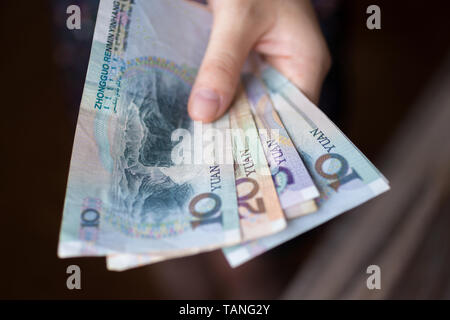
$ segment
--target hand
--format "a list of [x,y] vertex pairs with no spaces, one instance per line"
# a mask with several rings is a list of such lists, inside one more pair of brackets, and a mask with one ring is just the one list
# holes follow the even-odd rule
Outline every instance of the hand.
[[210,0],[209,5],[214,17],[214,21],[208,46],[188,103],[188,111],[192,119],[207,122],[213,121],[223,115],[232,102],[239,80],[241,69],[251,49],[261,54],[265,60],[282,73],[291,81],[301,89],[311,101],[317,104],[319,97],[322,83],[331,65],[331,58],[311,4],[309,0]]

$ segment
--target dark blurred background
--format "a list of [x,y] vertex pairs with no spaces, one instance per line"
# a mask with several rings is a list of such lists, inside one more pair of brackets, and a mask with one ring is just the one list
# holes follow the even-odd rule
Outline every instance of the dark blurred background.
[[[326,82],[320,105],[347,135],[390,180],[392,190],[374,200],[282,245],[236,269],[231,269],[220,251],[158,263],[154,265],[120,273],[106,271],[104,258],[58,259],[56,253],[67,177],[76,121],[89,55],[98,1],[1,1],[2,82],[1,117],[1,176],[0,298],[7,299],[176,298],[253,298],[258,299],[287,298],[395,298],[450,298],[450,129],[450,7],[447,1],[316,1],[316,7],[333,56],[334,65]],[[369,291],[365,286],[366,268],[372,264],[380,265],[382,272],[382,290]],[[82,11],[82,30],[68,30],[65,26],[68,4],[80,4]],[[72,264],[80,265],[82,272],[82,291],[66,289],[66,267]],[[375,3],[381,7],[381,30],[367,30],[366,25],[366,7]]]

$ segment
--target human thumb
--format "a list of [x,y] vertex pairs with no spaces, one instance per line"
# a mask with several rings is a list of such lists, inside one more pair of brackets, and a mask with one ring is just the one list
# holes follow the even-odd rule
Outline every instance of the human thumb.
[[232,18],[230,13],[224,13],[214,17],[214,24],[211,33],[207,49],[188,102],[188,110],[190,117],[194,120],[206,122],[210,122],[215,120],[225,113],[232,101],[238,84],[242,67],[251,48],[256,40],[257,35],[245,21],[245,17],[236,17]]

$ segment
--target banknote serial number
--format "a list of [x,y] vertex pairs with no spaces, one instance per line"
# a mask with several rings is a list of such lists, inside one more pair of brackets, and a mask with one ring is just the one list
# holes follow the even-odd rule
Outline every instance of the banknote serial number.
[[178,313],[180,315],[190,315],[203,316],[209,318],[209,317],[221,314],[224,315],[269,315],[270,305],[258,304],[226,304],[215,306],[198,306],[186,304],[180,307]]

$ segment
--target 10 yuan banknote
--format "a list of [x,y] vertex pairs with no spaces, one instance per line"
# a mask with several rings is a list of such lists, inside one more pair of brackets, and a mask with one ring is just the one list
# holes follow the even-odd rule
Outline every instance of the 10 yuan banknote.
[[[176,0],[152,1],[102,0],[100,3],[88,69],[77,125],[65,201],[58,251],[59,257],[94,256],[123,252],[134,253],[153,252],[157,253],[178,252],[193,248],[212,249],[237,243],[241,240],[233,165],[232,161],[215,161],[217,155],[232,159],[232,148],[230,144],[220,144],[200,150],[210,150],[205,156],[214,161],[208,162],[174,161],[174,154],[184,160],[189,152],[195,153],[196,138],[193,133],[195,126],[187,114],[187,102],[197,70],[202,60],[210,32],[211,15],[199,6]],[[203,125],[203,140],[218,132],[223,136],[229,135],[229,120],[226,116],[212,124]],[[192,138],[192,150],[184,150],[179,154],[177,148],[182,141],[185,146],[188,136]]]

